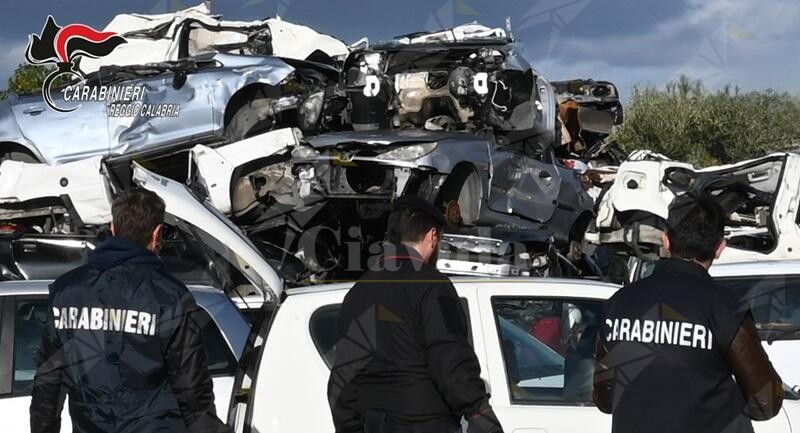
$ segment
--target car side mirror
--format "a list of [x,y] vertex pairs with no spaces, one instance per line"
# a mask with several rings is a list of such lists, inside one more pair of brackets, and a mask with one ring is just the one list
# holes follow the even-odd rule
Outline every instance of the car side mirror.
[[172,85],[173,89],[178,90],[183,87],[187,80],[188,75],[186,71],[177,71],[173,74],[173,78]]
[[794,386],[790,386],[784,382],[783,387],[783,392],[784,390],[783,396],[784,400],[800,400],[800,386],[796,385]]

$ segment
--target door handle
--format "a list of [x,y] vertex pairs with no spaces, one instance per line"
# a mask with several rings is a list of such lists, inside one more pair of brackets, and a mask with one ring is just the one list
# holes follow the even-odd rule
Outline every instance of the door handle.
[[548,172],[543,170],[539,172],[538,177],[545,180],[548,180],[552,178],[552,175]]
[[34,116],[39,114],[43,112],[44,108],[40,106],[34,106],[28,108],[24,110],[23,111],[24,114],[28,114]]

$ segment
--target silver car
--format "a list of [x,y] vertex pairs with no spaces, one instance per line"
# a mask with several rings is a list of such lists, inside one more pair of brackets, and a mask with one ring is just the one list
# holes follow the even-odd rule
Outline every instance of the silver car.
[[[0,103],[0,158],[32,162],[42,162],[54,165],[98,155],[129,155],[136,157],[162,154],[189,144],[234,141],[258,132],[284,126],[298,126],[306,132],[315,132],[322,127],[323,96],[338,79],[338,70],[332,57],[348,50],[344,44],[309,28],[273,20],[245,23],[225,22],[195,10],[175,14],[179,17],[164,21],[164,17],[135,16],[145,22],[157,22],[158,26],[122,33],[128,41],[115,51],[105,64],[99,64],[97,59],[81,59],[85,77],[49,91],[55,106],[69,108],[80,107],[70,112],[60,112],[50,108],[41,94],[13,95]],[[148,106],[171,105],[174,110],[158,117],[150,112],[143,115],[114,112],[120,98],[89,97],[81,91],[124,87],[141,89],[135,102]],[[328,42],[311,53],[294,48],[310,41],[322,40]],[[285,35],[298,33],[306,37],[288,41]],[[126,64],[131,58],[144,59],[141,64]],[[230,40],[244,40],[239,43],[216,43]],[[106,29],[115,30],[115,20]]]

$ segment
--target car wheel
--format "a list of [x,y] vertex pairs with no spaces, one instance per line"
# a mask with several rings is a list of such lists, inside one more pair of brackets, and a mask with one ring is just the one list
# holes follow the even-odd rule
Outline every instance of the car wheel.
[[0,154],[0,162],[7,161],[5,160],[10,160],[28,163],[37,163],[39,162],[34,156],[24,152],[20,152],[10,151],[12,152],[7,152]]
[[441,196],[446,207],[452,201],[457,202],[460,212],[463,225],[470,225],[477,221],[480,215],[480,210],[482,195],[482,185],[480,177],[474,168],[465,168],[455,171],[446,181],[442,188]]
[[263,98],[258,98],[243,104],[233,115],[225,127],[224,134],[231,142],[238,141],[268,130],[273,126],[273,119],[266,114],[268,109],[269,99]]

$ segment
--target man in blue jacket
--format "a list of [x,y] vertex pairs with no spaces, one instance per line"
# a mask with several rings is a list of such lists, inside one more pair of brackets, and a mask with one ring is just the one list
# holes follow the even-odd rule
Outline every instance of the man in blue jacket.
[[164,202],[151,191],[139,190],[121,194],[112,205],[112,237],[91,253],[88,263],[61,276],[50,287],[50,311],[40,350],[30,409],[31,433],[58,433],[65,392],[69,394],[69,407],[74,433],[97,432],[131,433],[196,431],[201,432],[227,431],[225,425],[216,417],[212,384],[208,371],[206,354],[198,321],[198,307],[185,286],[166,272],[162,262],[156,255],[159,248],[165,212]]

